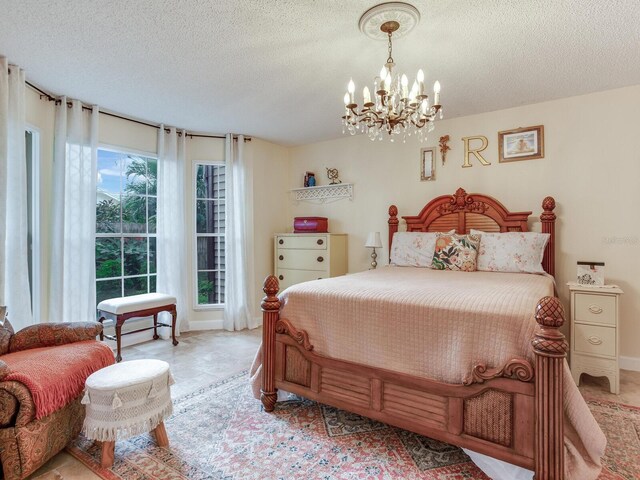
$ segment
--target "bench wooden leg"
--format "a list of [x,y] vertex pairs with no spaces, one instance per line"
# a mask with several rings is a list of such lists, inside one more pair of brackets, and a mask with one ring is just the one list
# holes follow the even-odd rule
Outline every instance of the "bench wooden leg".
[[114,459],[115,441],[108,441],[106,442],[102,442],[101,463],[102,468],[109,468],[113,465]]
[[157,333],[158,321],[158,315],[157,313],[153,315],[154,328],[153,326],[154,333],[153,338],[155,340],[157,340],[159,338],[158,331]]
[[174,308],[171,313],[172,317],[172,336],[173,344],[175,347],[179,343],[176,338],[176,329],[177,315],[177,311],[175,307]]
[[[101,330],[99,336],[100,341],[104,341],[104,332],[105,331]],[[102,326],[105,319],[105,317],[101,315],[98,321]]]
[[153,431],[155,435],[157,444],[160,447],[169,447],[169,441],[167,433],[163,422],[160,422]]
[[115,329],[116,337],[117,349],[116,362],[120,362],[122,360],[121,353],[121,334],[122,324],[118,319],[116,322]]

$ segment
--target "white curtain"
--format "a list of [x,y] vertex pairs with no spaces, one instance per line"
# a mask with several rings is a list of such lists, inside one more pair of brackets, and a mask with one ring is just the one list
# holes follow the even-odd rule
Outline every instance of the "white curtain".
[[67,97],[62,97],[56,105],[54,143],[52,242],[50,281],[49,319],[53,322],[92,321],[96,320],[95,251],[96,193],[98,125],[99,111],[96,105],[89,111],[83,108],[81,101],[73,100],[69,109]]
[[251,160],[244,153],[244,136],[238,134],[236,142],[232,134],[227,134],[226,139],[226,218],[225,223],[226,239],[225,244],[226,254],[224,328],[231,331],[257,327],[260,322],[253,316],[255,297],[255,284],[253,249],[253,172]]
[[177,323],[176,334],[180,333],[180,324],[186,320],[186,313],[189,307],[186,291],[187,272],[191,271],[185,260],[186,241],[185,218],[185,144],[186,132],[182,131],[178,134],[175,128],[171,128],[167,135],[163,124],[158,132],[157,229],[157,291],[163,293],[175,296],[177,300]]
[[15,66],[9,66],[6,57],[0,57],[0,235],[0,305],[6,305],[10,320],[16,330],[20,329],[33,323],[29,280],[28,259],[28,225],[27,182],[25,144],[25,76],[23,71]]

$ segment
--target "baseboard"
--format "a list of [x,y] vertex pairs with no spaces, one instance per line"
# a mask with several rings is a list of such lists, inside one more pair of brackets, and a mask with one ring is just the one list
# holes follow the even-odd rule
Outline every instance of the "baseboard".
[[619,356],[619,366],[621,369],[635,371],[640,371],[640,357],[631,357]]
[[[153,340],[153,329],[121,336],[121,346],[122,348],[147,342]],[[128,320],[123,326],[122,332],[126,333],[129,331],[152,326],[153,322],[151,318],[137,318]],[[114,323],[110,320],[104,321],[104,330],[105,334],[115,336]],[[171,339],[171,330],[166,327],[158,327],[158,335],[164,340]],[[105,338],[104,342],[115,352],[117,347],[115,340],[110,340]]]
[[[153,340],[153,331],[149,329],[149,331],[133,333],[128,335],[121,336],[121,346],[122,348],[142,343]],[[116,342],[105,338],[104,341],[115,353],[116,347]]]
[[189,322],[189,331],[217,330],[223,329],[223,319],[217,319],[215,320],[203,320],[199,321],[195,320]]
[[[193,321],[189,322],[188,327],[189,327],[188,331],[220,330],[224,328],[223,319],[218,319],[216,320],[211,320]],[[262,317],[255,317],[255,322],[258,327],[262,325]]]

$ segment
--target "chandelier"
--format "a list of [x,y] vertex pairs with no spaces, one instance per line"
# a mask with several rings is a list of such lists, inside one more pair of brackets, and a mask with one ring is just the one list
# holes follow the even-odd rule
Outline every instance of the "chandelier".
[[399,2],[392,2],[376,6],[366,12],[360,19],[360,29],[371,38],[381,38],[381,34],[388,38],[388,57],[378,76],[374,79],[373,92],[366,85],[362,91],[362,108],[355,102],[355,84],[351,78],[344,96],[345,111],[342,117],[343,133],[366,133],[371,140],[382,140],[387,133],[393,143],[395,136],[401,136],[405,142],[407,136],[416,135],[421,142],[425,140],[426,134],[432,131],[437,117],[442,118],[443,112],[440,102],[440,83],[436,81],[433,88],[434,96],[431,105],[425,90],[423,69],[418,70],[415,80],[410,89],[407,75],[394,72],[395,63],[392,54],[392,35],[400,30],[403,21],[402,35],[416,25],[419,19],[419,13],[413,6]]

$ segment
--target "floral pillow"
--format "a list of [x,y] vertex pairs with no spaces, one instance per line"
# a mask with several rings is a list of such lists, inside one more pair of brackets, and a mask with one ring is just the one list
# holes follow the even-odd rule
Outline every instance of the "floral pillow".
[[487,233],[476,230],[471,230],[471,234],[481,234],[481,241],[477,263],[477,269],[483,271],[544,274],[542,263],[545,248],[551,235],[544,233],[526,232]]
[[[435,246],[437,233],[433,232],[396,232],[393,237],[392,246],[390,256],[390,263],[397,266],[407,266],[431,268]],[[453,230],[448,233],[454,233]]]
[[476,271],[476,262],[481,236],[477,235],[438,234],[436,240],[432,263],[432,268],[440,270],[469,271],[467,272]]

